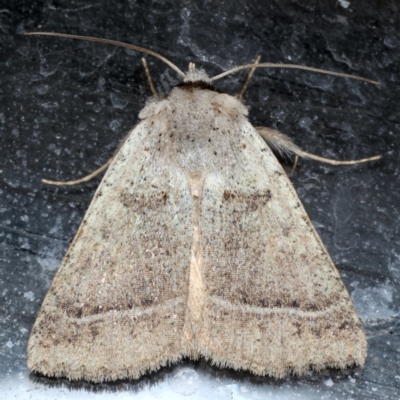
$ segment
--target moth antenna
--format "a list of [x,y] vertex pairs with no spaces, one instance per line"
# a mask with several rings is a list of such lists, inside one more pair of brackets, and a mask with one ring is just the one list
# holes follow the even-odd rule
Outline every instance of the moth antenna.
[[118,41],[93,37],[76,35],[59,33],[51,32],[26,32],[25,35],[28,36],[40,35],[47,36],[52,36],[64,38],[68,38],[86,41],[96,42],[100,43],[111,44],[117,46],[123,47],[151,55],[159,59],[165,63],[178,73],[184,79],[186,76],[177,66],[167,59],[161,55],[151,50],[137,46],[122,42]]
[[210,80],[213,82],[235,72],[246,69],[261,68],[281,68],[298,69],[303,70],[325,74],[343,77],[362,81],[366,82],[380,86],[380,82],[371,80],[370,79],[354,75],[351,75],[343,73],[330,71],[311,67],[293,64],[286,64],[280,63],[276,64],[272,63],[262,63],[258,64],[248,64],[236,67],[211,78]]
[[275,130],[264,127],[256,127],[257,132],[261,135],[270,146],[277,151],[282,155],[289,154],[293,154],[296,156],[295,160],[295,164],[293,168],[292,173],[294,172],[294,169],[297,163],[297,158],[300,157],[309,158],[321,162],[333,165],[353,165],[378,160],[383,157],[380,155],[362,159],[356,160],[348,160],[340,161],[326,158],[315,155],[304,151],[294,143],[290,138],[283,134]]

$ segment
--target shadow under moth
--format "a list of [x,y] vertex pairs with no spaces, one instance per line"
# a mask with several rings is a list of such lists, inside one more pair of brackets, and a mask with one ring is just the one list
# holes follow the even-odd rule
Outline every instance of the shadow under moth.
[[[338,368],[364,364],[367,350],[367,342],[359,319],[339,274],[304,209],[289,179],[267,144],[280,151],[327,161],[302,151],[285,136],[271,129],[253,127],[247,119],[247,110],[239,98],[215,90],[212,84],[215,80],[239,69],[278,66],[324,72],[313,68],[281,64],[258,63],[242,66],[213,78],[191,64],[186,74],[157,53],[135,46],[107,40],[52,33],[33,33],[90,40],[120,45],[150,54],[163,60],[182,76],[183,82],[172,89],[166,97],[153,95],[139,114],[140,121],[129,134],[110,163],[107,171],[44,300],[31,333],[28,345],[28,365],[30,370],[50,376],[99,382],[128,378],[135,379],[148,372],[187,357],[194,359],[204,357],[219,366],[247,370],[255,374],[281,378],[289,374],[301,375],[311,369]],[[346,163],[351,164],[378,159],[378,156]]]

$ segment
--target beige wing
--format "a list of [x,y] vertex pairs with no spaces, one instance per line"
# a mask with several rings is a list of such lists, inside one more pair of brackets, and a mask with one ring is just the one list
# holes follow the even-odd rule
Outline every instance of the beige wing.
[[221,179],[212,174],[206,178],[203,189],[201,215],[203,278],[205,289],[205,309],[204,326],[199,340],[202,353],[211,358],[216,364],[249,370],[257,374],[282,377],[289,373],[301,374],[312,368],[317,370],[328,367],[344,368],[351,365],[362,365],[366,356],[366,341],[361,324],[338,272],[308,217],[289,180],[274,156],[250,124],[241,131],[244,144],[242,154],[244,166],[233,175]]
[[146,122],[142,122],[133,131],[109,168],[46,296],[30,336],[28,347],[28,365],[30,369],[51,376],[65,376],[70,379],[83,379],[93,381],[113,380],[123,378],[136,378],[146,371],[153,370],[180,357],[181,338],[187,304],[192,228],[191,196],[185,176],[177,170],[158,170],[154,163],[155,155],[150,153],[149,149],[155,149],[159,134],[150,134]]

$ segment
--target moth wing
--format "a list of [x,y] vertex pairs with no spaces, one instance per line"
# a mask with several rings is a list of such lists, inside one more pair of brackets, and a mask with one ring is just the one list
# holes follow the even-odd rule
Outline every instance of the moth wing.
[[230,176],[222,177],[210,174],[205,180],[202,197],[201,220],[203,277],[205,288],[205,303],[204,326],[200,339],[203,353],[219,365],[248,370],[260,375],[282,377],[290,373],[301,374],[312,368],[318,370],[328,367],[344,367],[355,364],[362,365],[366,356],[366,341],[361,324],[338,272],[306,213],[293,187],[277,160],[252,126],[248,122],[238,134],[243,142],[241,157],[243,167]]
[[156,149],[157,132],[151,130],[147,122],[143,122],[134,129],[109,168],[59,269],[46,296],[30,336],[28,347],[28,365],[31,370],[52,376],[65,376],[70,379],[83,379],[97,382],[125,378],[136,378],[147,371],[156,369],[170,361],[180,358],[181,348],[180,336],[183,328],[187,303],[192,229],[191,212],[191,197],[185,175],[177,170],[158,171],[154,166],[154,154],[150,154],[149,149]]

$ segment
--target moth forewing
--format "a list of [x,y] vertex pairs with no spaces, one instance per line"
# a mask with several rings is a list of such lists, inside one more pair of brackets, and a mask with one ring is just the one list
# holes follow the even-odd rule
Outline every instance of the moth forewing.
[[249,122],[245,121],[240,126],[240,135],[243,144],[241,153],[242,161],[236,171],[234,178],[226,178],[221,185],[216,185],[211,176],[205,181],[202,200],[202,218],[203,268],[205,279],[207,302],[210,347],[213,351],[213,361],[239,369],[247,369],[257,374],[282,377],[290,373],[301,374],[312,368],[318,370],[328,367],[344,368],[350,365],[363,365],[366,355],[367,344],[360,322],[339,274],[307,215],[289,180],[275,157]]
[[181,344],[178,338],[183,329],[189,286],[189,270],[191,243],[191,195],[183,172],[164,170],[162,174],[155,170],[151,155],[159,139],[158,132],[159,124],[153,117],[145,120],[134,129],[116,156],[104,177],[77,233],[46,296],[32,331],[28,345],[28,365],[30,369],[52,376],[65,376],[70,379],[83,379],[97,382],[127,378],[137,378],[147,371],[155,369],[181,357]]
[[112,161],[43,302],[28,343],[28,367],[45,375],[98,382],[127,378],[134,378],[186,356],[197,358],[203,356],[217,364],[280,378],[291,373],[301,375],[311,368],[317,370],[329,367],[344,368],[365,363],[367,345],[361,324],[338,272],[308,217],[288,178],[270,149],[247,119],[247,110],[237,98],[214,90],[207,75],[191,65],[183,83],[172,89],[167,98],[150,100],[139,116],[142,121],[133,129]]

